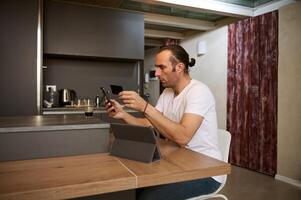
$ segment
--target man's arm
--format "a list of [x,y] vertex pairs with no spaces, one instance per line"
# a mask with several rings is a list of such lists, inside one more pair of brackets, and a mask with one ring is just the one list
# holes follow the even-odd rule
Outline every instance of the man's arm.
[[199,115],[189,113],[185,113],[179,123],[170,120],[166,117],[154,107],[151,105],[146,103],[137,93],[130,91],[124,91],[119,94],[120,99],[124,102],[125,106],[143,112],[145,111],[145,115],[149,122],[162,134],[167,138],[173,141],[182,146],[187,145],[203,121],[203,117]]
[[153,124],[153,126],[157,128],[161,134],[162,134],[167,138],[173,141],[181,146],[184,146],[188,144],[201,124],[203,120],[202,116],[190,113],[185,113],[182,118],[179,124],[167,118],[155,108],[153,106],[149,105],[146,110],[145,113],[146,118]]
[[126,112],[125,113],[125,114],[123,118],[121,119],[124,121],[129,124],[133,125],[148,126],[152,126],[152,125],[147,118],[139,118],[135,117],[132,115]]

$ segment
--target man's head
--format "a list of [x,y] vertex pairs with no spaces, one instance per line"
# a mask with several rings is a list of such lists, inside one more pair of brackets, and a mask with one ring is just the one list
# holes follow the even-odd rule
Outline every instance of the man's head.
[[190,67],[194,66],[195,62],[196,61],[192,58],[190,63],[189,60],[189,56],[185,49],[178,45],[169,45],[171,46],[166,46],[162,48],[157,52],[155,65],[156,67],[156,73],[155,75],[159,78],[161,82],[164,87],[170,87],[172,88],[180,81],[178,80],[188,74],[188,67]]

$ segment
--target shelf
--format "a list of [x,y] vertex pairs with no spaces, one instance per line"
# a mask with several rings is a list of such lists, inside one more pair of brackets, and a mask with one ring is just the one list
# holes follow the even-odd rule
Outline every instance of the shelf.
[[141,61],[143,60],[131,59],[124,58],[110,57],[99,57],[91,56],[81,55],[77,55],[59,54],[44,54],[44,59],[52,59],[50,58],[57,59],[61,59],[84,60],[96,61],[117,62],[136,62]]

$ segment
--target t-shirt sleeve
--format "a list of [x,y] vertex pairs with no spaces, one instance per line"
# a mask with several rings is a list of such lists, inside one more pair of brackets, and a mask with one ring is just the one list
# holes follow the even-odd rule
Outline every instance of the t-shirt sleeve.
[[187,93],[186,104],[185,113],[191,113],[200,115],[203,117],[205,117],[206,113],[213,107],[215,106],[215,101],[213,96],[211,92],[208,87],[194,87]]

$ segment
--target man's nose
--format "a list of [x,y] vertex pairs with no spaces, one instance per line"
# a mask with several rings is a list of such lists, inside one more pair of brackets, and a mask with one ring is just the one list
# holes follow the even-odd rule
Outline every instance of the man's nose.
[[161,73],[160,69],[156,69],[155,74],[156,77],[158,77],[162,74]]

